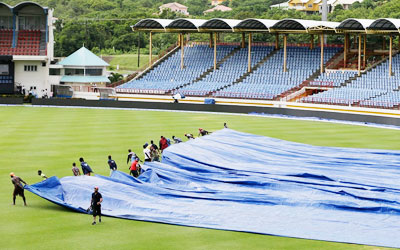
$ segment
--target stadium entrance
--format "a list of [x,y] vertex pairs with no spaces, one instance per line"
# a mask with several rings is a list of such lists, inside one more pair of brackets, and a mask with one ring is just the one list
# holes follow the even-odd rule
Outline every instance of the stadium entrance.
[[14,64],[12,60],[12,56],[0,56],[0,94],[13,94],[14,92]]

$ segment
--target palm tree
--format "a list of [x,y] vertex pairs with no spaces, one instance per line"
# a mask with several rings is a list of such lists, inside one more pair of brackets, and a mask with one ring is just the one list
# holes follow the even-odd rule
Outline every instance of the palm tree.
[[110,76],[108,78],[111,82],[112,83],[117,82],[123,79],[123,75],[121,74],[112,72]]

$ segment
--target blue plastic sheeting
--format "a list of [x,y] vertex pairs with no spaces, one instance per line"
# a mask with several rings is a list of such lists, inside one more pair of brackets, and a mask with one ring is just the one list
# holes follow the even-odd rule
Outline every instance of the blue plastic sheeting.
[[346,148],[320,147],[291,142],[224,129],[203,137],[170,146],[164,151],[162,163],[150,163],[145,165],[146,171],[137,179],[118,171],[113,172],[111,177],[100,176],[90,177],[86,176],[57,178],[53,177],[45,181],[26,187],[29,191],[53,202],[83,213],[89,206],[93,186],[99,186],[104,199],[102,210],[103,214],[123,218],[201,227],[249,232],[302,238],[396,247],[400,247],[400,151],[392,151]]

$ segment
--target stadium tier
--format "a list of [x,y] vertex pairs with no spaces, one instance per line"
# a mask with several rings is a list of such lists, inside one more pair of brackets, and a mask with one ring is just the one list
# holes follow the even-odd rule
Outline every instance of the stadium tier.
[[[248,48],[243,48],[233,52],[235,46],[218,46],[217,61],[221,61],[229,53],[234,53],[225,61],[221,62],[217,70],[204,73],[213,66],[213,49],[203,45],[197,45],[193,47],[185,47],[185,68],[181,71],[180,64],[180,50],[139,79],[131,81],[116,88],[123,89],[130,89],[130,93],[148,93],[163,94],[174,89],[173,93],[180,93],[185,95],[204,96],[214,92],[215,97],[229,97],[273,99],[284,92],[300,85],[318,70],[320,66],[320,48],[311,50],[307,47],[288,47],[288,72],[282,72],[283,58],[283,49],[274,52],[273,46],[253,46],[252,51],[252,68],[257,65],[256,69],[247,76],[248,58]],[[341,49],[333,47],[325,49],[325,63]],[[199,78],[203,73],[203,78]]]
[[[169,57],[163,62],[144,75],[140,78],[129,82],[117,87],[119,89],[130,89],[134,93],[148,93],[163,94],[174,89],[190,83],[197,79],[206,71],[213,67],[214,58],[213,57],[213,49],[205,45],[195,45],[192,47],[187,45],[184,49],[185,57],[185,65],[184,69],[181,69],[180,61],[181,55],[181,49],[177,50],[174,54]],[[235,46],[224,45],[218,46],[217,61],[221,61],[226,56],[234,50]]]
[[[400,94],[399,90],[400,86],[400,75],[397,73],[400,72],[400,55],[393,56],[393,69],[394,75],[389,77],[387,71],[389,62],[387,61],[364,73],[360,77],[356,77],[352,82],[345,84],[346,76],[350,77],[356,75],[353,73],[346,73],[341,79],[342,83],[335,84],[341,80],[336,81],[334,86],[336,87],[323,92],[302,98],[301,101],[306,102],[348,105],[356,105],[372,107],[387,108],[392,108],[400,104]],[[333,78],[329,78],[327,82],[333,82]],[[333,75],[335,77],[341,73],[337,73]]]
[[[203,79],[199,81],[194,83],[175,90],[175,93],[180,93],[185,95],[189,95],[204,96],[220,88],[230,85],[237,80],[247,72],[248,68],[248,48],[242,48],[226,61],[222,63],[220,67],[216,70],[212,72]],[[273,51],[273,47],[261,46],[252,46],[251,61],[252,67],[254,66],[267,56]]]
[[16,31],[17,36],[16,45],[15,47],[12,46],[13,34],[13,30],[8,30],[3,33],[1,30],[0,41],[0,55],[46,55],[46,44],[45,39],[42,38],[42,32],[39,30],[24,30]]
[[[298,86],[306,80],[319,69],[320,65],[319,56],[320,58],[320,49],[318,48],[311,50],[307,47],[288,47],[287,52],[288,63],[287,65],[288,71],[284,73],[282,69],[283,61],[283,48],[270,58],[241,82],[237,84],[228,87],[215,93],[214,96],[219,97],[233,97],[259,99],[274,99],[279,95]],[[325,63],[340,50],[338,48],[326,48],[324,60]]]
[[338,87],[342,85],[343,83],[351,78],[356,76],[357,72],[353,71],[334,71],[332,72],[322,73],[318,78],[314,80],[309,82],[310,87],[311,86],[328,87]]

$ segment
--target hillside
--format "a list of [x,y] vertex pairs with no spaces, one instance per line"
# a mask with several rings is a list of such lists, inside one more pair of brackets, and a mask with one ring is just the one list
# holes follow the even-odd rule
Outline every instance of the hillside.
[[[150,17],[158,17],[158,7],[164,3],[173,2],[168,0],[157,1],[151,0],[35,0],[39,4],[55,9],[54,16],[59,19],[56,25],[55,40],[55,56],[66,56],[84,45],[93,51],[105,54],[109,54],[115,51],[122,53],[136,51],[140,39],[141,48],[148,46],[148,36],[132,32],[130,26],[136,23],[139,19]],[[230,12],[216,12],[203,16],[202,11],[211,8],[211,0],[175,0],[187,6],[192,18],[203,18],[207,19],[215,17],[238,19],[252,18],[282,19],[286,17],[319,20],[320,16],[316,14],[308,15],[299,11],[270,9],[270,5],[282,2],[282,0],[235,0],[223,2],[234,10]],[[338,7],[328,18],[332,21],[341,21],[349,17],[360,18],[378,18],[385,17],[400,18],[400,0],[364,0],[362,4],[356,3],[348,11]],[[176,41],[176,36],[169,34],[155,35],[153,41],[155,55]],[[159,18],[176,18],[177,14],[170,12],[165,12]],[[237,40],[236,36],[228,35],[225,38],[229,41]],[[4,3],[14,5],[22,1],[11,0]],[[266,35],[255,37],[255,39],[270,40]],[[309,40],[305,37],[299,37],[295,39]]]

